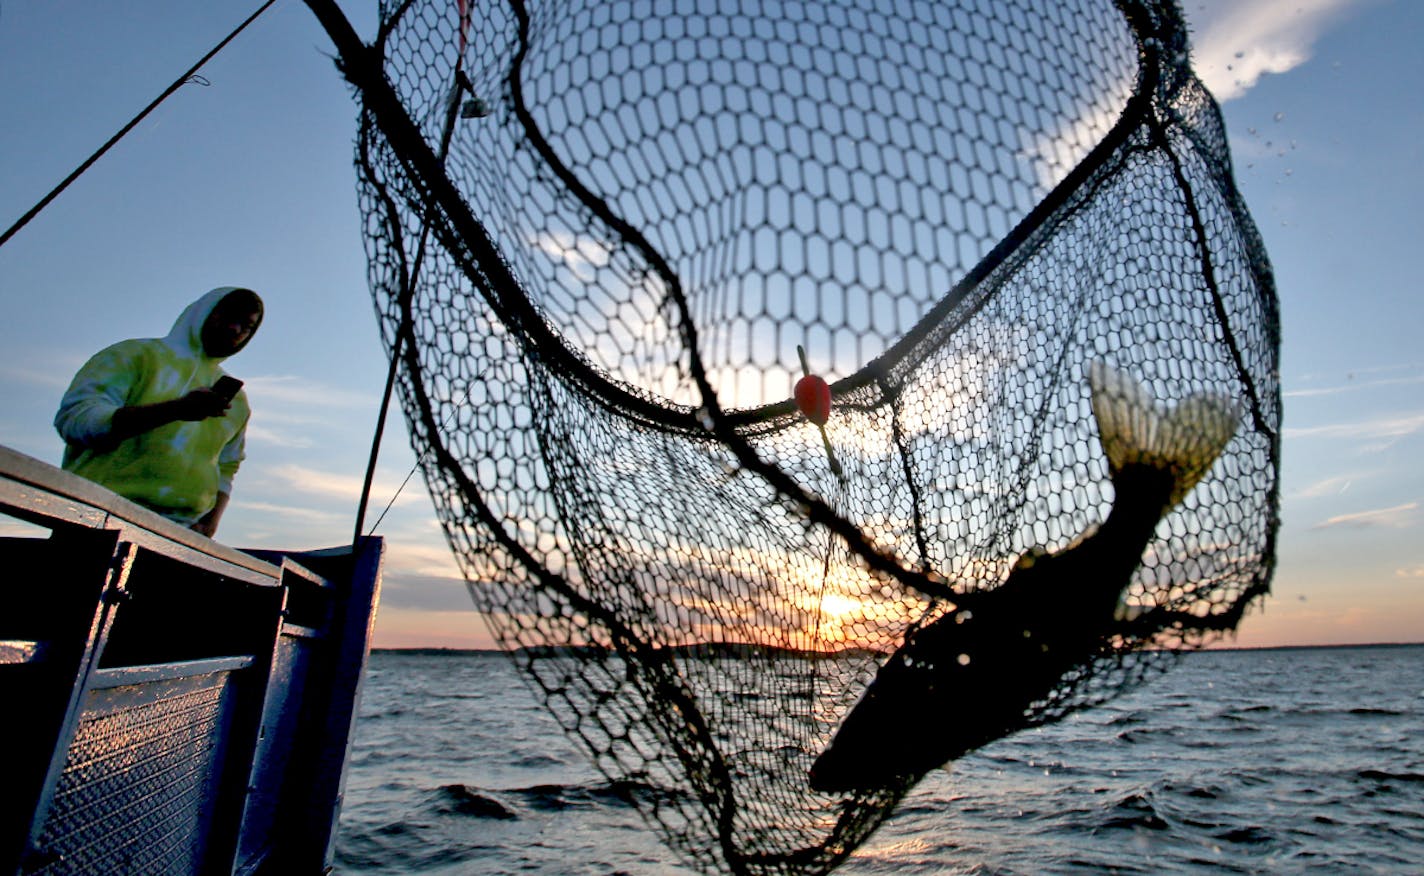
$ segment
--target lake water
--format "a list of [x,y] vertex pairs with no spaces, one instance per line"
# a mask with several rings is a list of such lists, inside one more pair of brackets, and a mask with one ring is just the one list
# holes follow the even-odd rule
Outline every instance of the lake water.
[[[917,785],[892,817],[836,873],[842,874],[929,873],[1002,874],[1081,873],[1424,873],[1424,645],[1417,646],[1208,652],[1187,656],[1175,669],[1119,699],[1045,728],[1026,731],[982,749]],[[376,653],[371,658],[336,852],[340,874],[688,874],[621,792],[593,771],[501,655]]]

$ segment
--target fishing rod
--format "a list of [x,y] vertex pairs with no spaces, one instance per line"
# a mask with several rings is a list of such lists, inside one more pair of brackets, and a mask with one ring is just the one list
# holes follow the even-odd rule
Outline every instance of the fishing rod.
[[0,236],[0,247],[6,243],[104,155],[111,148],[143,120],[160,104],[185,84],[193,80],[199,70],[260,16],[275,4],[276,0],[267,1],[179,77],[87,159],[46,195]]
[[[357,510],[352,540],[353,546],[360,539],[368,507],[377,463],[401,355],[408,335],[413,331],[412,303],[430,237],[431,223],[427,213],[410,271],[398,302],[399,320],[392,344],[389,367]],[[463,69],[464,54],[470,22],[471,0],[459,0],[459,48],[451,87],[446,104],[438,156],[442,168],[446,162],[456,123],[459,118],[477,118],[488,114],[490,108],[477,97]],[[372,527],[372,533],[390,509],[424,458],[422,454]],[[465,93],[473,96],[467,102],[460,99]],[[319,17],[321,12],[312,7]]]

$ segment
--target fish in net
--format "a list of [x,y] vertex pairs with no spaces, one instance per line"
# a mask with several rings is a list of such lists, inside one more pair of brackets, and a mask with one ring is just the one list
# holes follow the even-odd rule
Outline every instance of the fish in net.
[[[741,873],[824,873],[846,858],[926,773],[990,741],[1109,698],[1231,630],[1269,588],[1278,518],[1278,312],[1269,262],[1233,181],[1219,109],[1191,70],[1184,20],[1170,0],[847,0],[839,3],[615,0],[384,0],[374,43],[339,35],[340,64],[362,102],[356,159],[372,286],[414,447],[474,602],[555,718],[692,867]],[[333,4],[308,0],[335,35]]]

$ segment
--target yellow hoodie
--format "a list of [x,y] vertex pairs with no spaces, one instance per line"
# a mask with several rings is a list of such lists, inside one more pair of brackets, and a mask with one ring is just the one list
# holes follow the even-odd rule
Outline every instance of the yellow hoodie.
[[184,525],[192,525],[214,507],[219,492],[230,493],[233,478],[245,454],[245,432],[250,413],[245,393],[239,391],[225,415],[198,421],[177,421],[114,443],[109,436],[113,415],[120,407],[144,405],[180,398],[192,390],[213,385],[224,372],[218,365],[222,360],[205,354],[201,334],[205,321],[221,300],[238,287],[219,287],[187,306],[165,338],[124,340],[97,353],[77,373],[62,400],[54,424],[66,444],[61,466]]

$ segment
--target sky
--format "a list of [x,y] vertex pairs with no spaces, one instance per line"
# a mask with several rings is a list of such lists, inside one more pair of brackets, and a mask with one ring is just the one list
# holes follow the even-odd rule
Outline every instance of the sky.
[[[349,542],[386,371],[367,283],[352,163],[356,104],[331,63],[334,48],[300,0],[281,0],[0,250],[0,444],[55,464],[62,448],[50,422],[72,373],[95,351],[121,338],[162,336],[185,304],[216,285],[245,285],[260,291],[268,305],[264,327],[228,369],[245,380],[254,413],[249,447],[219,539],[235,546],[309,548]],[[1415,260],[1424,248],[1424,52],[1424,2],[1404,0],[1185,0],[1197,70],[1223,106],[1237,178],[1274,264],[1283,319],[1283,522],[1273,594],[1226,644],[1245,647],[1424,641],[1424,295]],[[7,227],[259,5],[258,0],[95,2],[91,0],[0,0],[0,229]],[[368,526],[394,501],[377,528],[389,547],[375,646],[491,647],[491,639],[469,600],[418,474],[402,487],[416,461],[397,413],[381,449]],[[374,33],[376,2],[341,3],[361,35]]]

